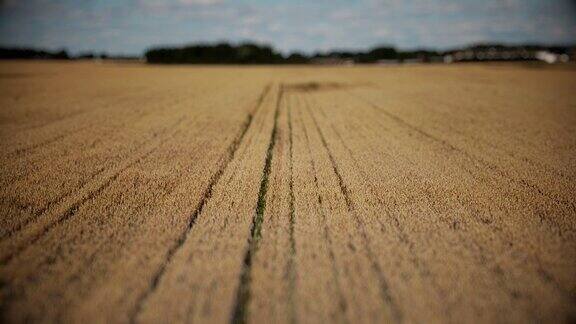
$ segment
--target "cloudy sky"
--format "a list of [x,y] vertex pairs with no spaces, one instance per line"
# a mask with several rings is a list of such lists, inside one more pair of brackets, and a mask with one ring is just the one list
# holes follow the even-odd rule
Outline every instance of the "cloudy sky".
[[116,54],[140,54],[151,45],[176,45],[195,42],[238,41],[251,40],[270,44],[285,53],[297,50],[307,52],[332,49],[364,49],[381,44],[390,44],[405,49],[424,47],[440,49],[486,41],[514,43],[533,42],[550,44],[565,43],[576,43],[576,0],[570,0],[313,0],[36,0],[0,0],[0,45],[42,47],[51,49],[66,48],[74,53],[92,50],[110,52]]

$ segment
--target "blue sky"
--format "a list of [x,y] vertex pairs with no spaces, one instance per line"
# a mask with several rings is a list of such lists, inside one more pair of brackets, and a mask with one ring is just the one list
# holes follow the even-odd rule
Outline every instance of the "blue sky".
[[307,52],[332,49],[364,49],[381,44],[389,44],[405,49],[426,47],[440,49],[487,41],[513,43],[532,42],[551,44],[558,43],[576,43],[576,1],[569,0],[330,0],[112,0],[0,0],[0,45],[41,47],[53,49],[66,48],[73,53],[85,51],[105,51],[117,54],[141,54],[146,48],[156,45],[176,45],[195,42],[239,41],[250,40],[270,44],[285,53],[297,50]]

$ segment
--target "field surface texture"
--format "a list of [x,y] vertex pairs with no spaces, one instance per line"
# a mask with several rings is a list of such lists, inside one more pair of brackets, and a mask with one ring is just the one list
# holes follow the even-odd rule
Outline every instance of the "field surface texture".
[[75,63],[0,62],[0,314],[2,322],[133,323],[350,323],[574,322],[576,313],[576,69],[528,65],[438,65],[386,67],[198,67]]

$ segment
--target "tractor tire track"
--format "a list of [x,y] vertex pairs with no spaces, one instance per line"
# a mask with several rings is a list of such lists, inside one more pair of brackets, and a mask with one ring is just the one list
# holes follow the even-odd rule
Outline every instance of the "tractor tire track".
[[240,276],[236,296],[236,300],[231,321],[238,324],[247,323],[248,314],[247,311],[250,298],[251,288],[250,290],[252,260],[258,248],[259,242],[262,236],[262,223],[264,219],[264,215],[266,208],[267,193],[274,147],[277,139],[278,119],[283,92],[282,85],[280,85],[280,89],[278,94],[274,116],[274,122],[266,154],[265,164],[262,173],[257,202],[248,240],[248,247],[244,255],[244,264]]
[[307,104],[307,110],[313,121],[316,129],[320,136],[324,148],[328,154],[331,163],[332,169],[338,180],[340,190],[344,198],[349,211],[353,214],[356,225],[360,233],[366,250],[370,259],[371,266],[374,270],[378,277],[381,296],[385,303],[385,304],[389,306],[392,317],[395,322],[402,322],[402,313],[390,292],[390,287],[383,270],[378,264],[374,253],[370,245],[365,226],[359,217],[355,209],[354,204],[350,196],[349,191],[344,181],[338,168],[332,152],[329,147],[323,133],[320,128],[316,119],[310,110],[310,106]]
[[226,157],[221,167],[213,174],[209,183],[200,201],[193,212],[190,216],[186,230],[180,235],[174,245],[169,248],[165,256],[161,266],[152,277],[148,289],[137,299],[136,306],[134,310],[129,317],[131,323],[136,323],[137,316],[143,311],[143,306],[156,289],[169,264],[173,257],[182,247],[194,225],[198,216],[202,211],[212,195],[213,189],[230,163],[234,158],[240,145],[252,123],[254,116],[258,111],[271,88],[269,83],[264,89],[257,101],[255,107],[252,112],[249,112],[240,132],[232,142],[226,151]]

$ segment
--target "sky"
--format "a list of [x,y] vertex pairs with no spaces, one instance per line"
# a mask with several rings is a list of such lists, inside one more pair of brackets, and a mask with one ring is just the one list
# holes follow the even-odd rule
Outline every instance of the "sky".
[[0,0],[0,45],[57,49],[64,48],[73,53],[92,51],[136,55],[153,46],[226,41],[237,43],[250,40],[271,45],[285,54],[295,51],[309,53],[334,49],[347,50],[363,50],[379,45],[391,45],[401,49],[431,48],[444,49],[482,42],[562,44],[576,44],[576,0],[329,0]]

